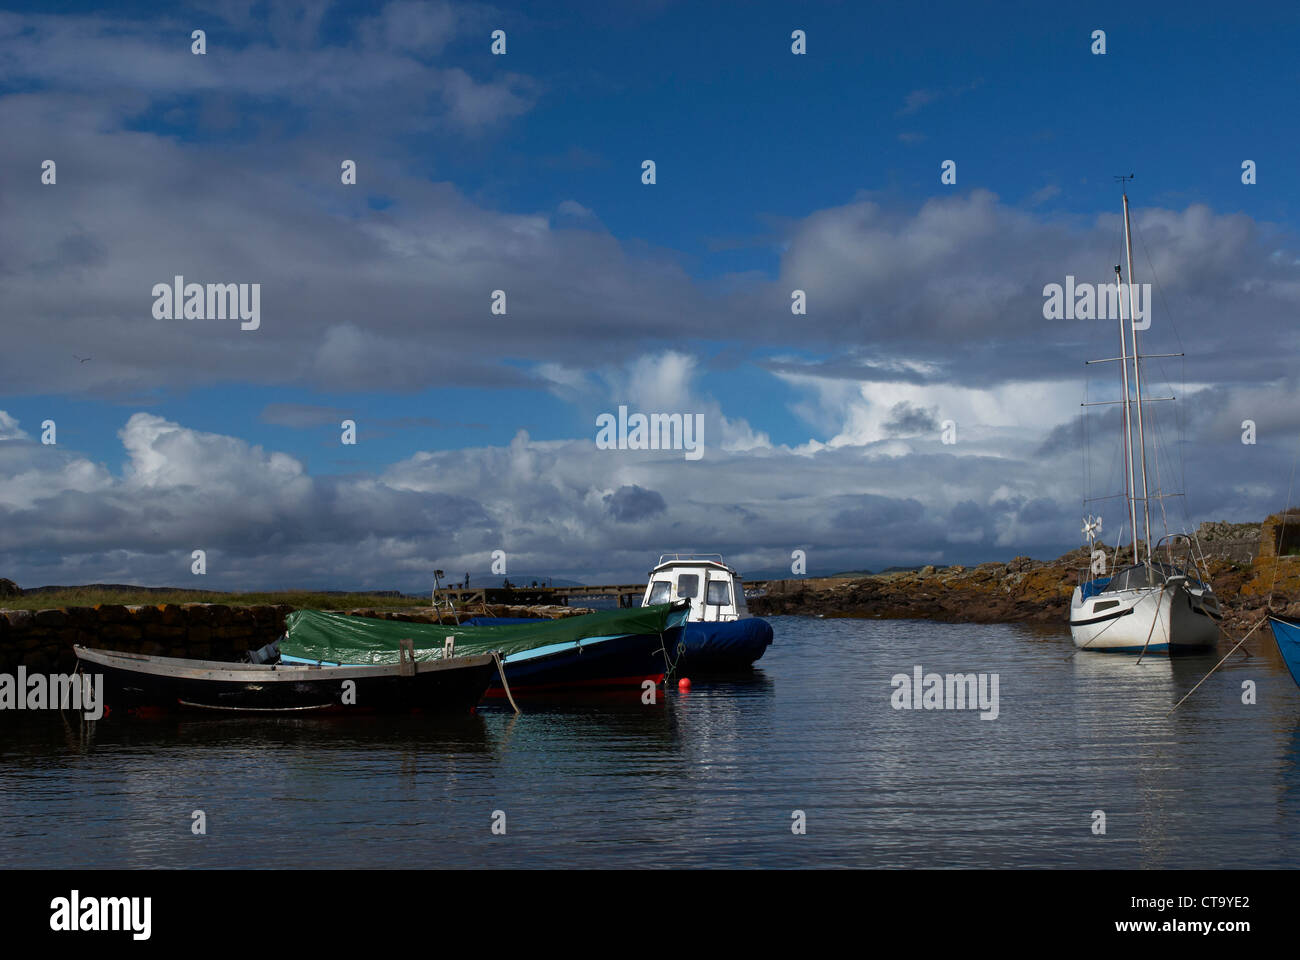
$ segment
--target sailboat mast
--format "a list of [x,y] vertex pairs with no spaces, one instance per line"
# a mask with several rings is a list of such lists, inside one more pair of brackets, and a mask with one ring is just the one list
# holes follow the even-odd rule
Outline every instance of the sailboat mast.
[[1128,286],[1129,316],[1132,333],[1134,374],[1141,473],[1143,513],[1147,563],[1152,562],[1148,482],[1146,458],[1142,394],[1140,368],[1140,354],[1134,306],[1134,279],[1128,194],[1124,192],[1123,199],[1126,254],[1128,267]]
[[[1121,341],[1121,350],[1120,357],[1122,377],[1123,405],[1123,444],[1125,463],[1126,496],[1132,540],[1134,563],[1137,564],[1137,540],[1134,495],[1135,490],[1132,451],[1132,431],[1130,393],[1128,374],[1127,338],[1123,313],[1122,298],[1123,284],[1120,265],[1116,265],[1115,270],[1117,281],[1117,298],[1120,302],[1119,330]],[[1117,563],[1119,546],[1117,541]]]

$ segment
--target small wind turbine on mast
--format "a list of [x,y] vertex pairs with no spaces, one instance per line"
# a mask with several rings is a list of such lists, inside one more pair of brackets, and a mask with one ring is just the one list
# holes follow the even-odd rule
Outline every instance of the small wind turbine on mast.
[[1088,545],[1089,562],[1091,563],[1096,539],[1102,528],[1103,521],[1101,516],[1093,516],[1089,513],[1085,518],[1081,532],[1085,535]]

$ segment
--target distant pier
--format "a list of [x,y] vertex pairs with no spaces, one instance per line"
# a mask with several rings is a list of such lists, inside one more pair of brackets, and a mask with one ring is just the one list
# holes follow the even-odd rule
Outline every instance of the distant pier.
[[[645,592],[646,584],[642,582],[631,584],[610,584],[579,586],[540,586],[522,585],[506,587],[441,588],[432,592],[434,606],[445,606],[449,601],[459,608],[472,608],[484,604],[536,605],[546,604],[568,606],[570,599],[584,599],[598,597],[616,597],[620,608],[637,607]],[[768,581],[748,581],[743,584],[747,591],[768,589]]]

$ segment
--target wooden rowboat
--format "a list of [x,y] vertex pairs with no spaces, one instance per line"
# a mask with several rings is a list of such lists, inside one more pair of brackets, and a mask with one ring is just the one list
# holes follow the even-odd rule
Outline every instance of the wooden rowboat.
[[483,653],[417,662],[407,640],[399,663],[333,666],[236,663],[164,657],[73,647],[84,672],[104,675],[104,700],[110,710],[135,711],[145,709],[221,711],[256,713],[365,712],[401,712],[414,710],[441,713],[467,713],[476,705],[498,672],[497,654]]

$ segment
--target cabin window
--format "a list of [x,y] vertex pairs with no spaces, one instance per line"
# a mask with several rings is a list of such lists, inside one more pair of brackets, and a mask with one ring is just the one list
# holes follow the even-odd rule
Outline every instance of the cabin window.
[[677,584],[677,594],[679,598],[696,598],[699,588],[699,575],[680,575]]
[[662,604],[670,602],[669,590],[671,584],[667,581],[654,581],[652,585],[647,605],[653,605]]
[[710,580],[708,584],[707,593],[707,603],[711,605],[724,606],[730,605],[731,598],[728,580]]

